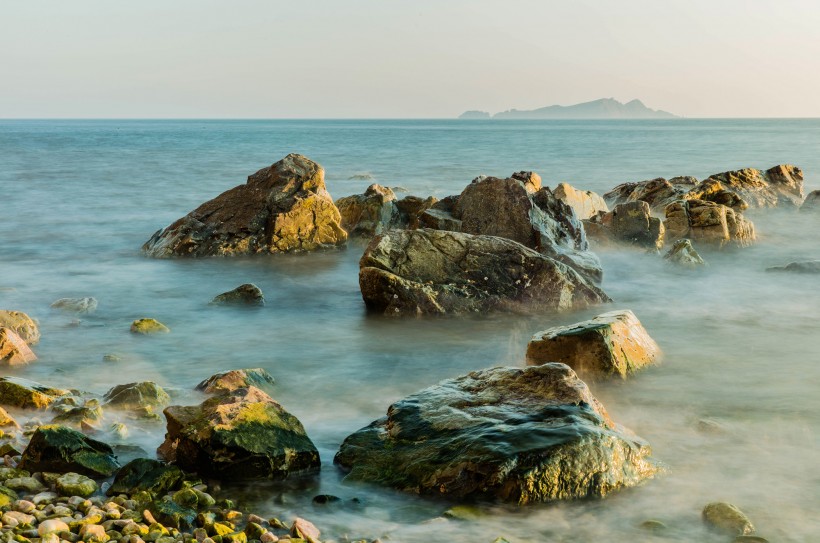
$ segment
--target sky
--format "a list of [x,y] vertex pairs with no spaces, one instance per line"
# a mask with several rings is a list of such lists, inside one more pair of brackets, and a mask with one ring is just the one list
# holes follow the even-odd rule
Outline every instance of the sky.
[[689,117],[820,117],[820,3],[816,0],[315,0],[141,0],[132,2],[104,0],[0,0],[0,118],[451,118],[466,110],[502,111],[614,98],[624,102],[637,98],[650,107]]

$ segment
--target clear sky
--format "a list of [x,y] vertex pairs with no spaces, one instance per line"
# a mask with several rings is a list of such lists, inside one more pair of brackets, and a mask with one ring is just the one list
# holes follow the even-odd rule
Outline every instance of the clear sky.
[[494,112],[512,108],[525,109],[611,97],[624,101],[639,98],[649,106],[689,117],[820,117],[820,1],[816,0],[227,0],[52,0],[0,0],[0,117],[221,117],[286,118],[453,117],[470,108]]

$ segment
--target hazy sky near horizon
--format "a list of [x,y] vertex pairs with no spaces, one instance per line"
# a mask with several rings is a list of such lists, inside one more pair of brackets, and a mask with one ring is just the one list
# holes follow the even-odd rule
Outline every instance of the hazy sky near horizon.
[[690,117],[820,117],[820,3],[815,0],[624,0],[613,1],[487,0],[287,0],[141,0],[133,3],[104,0],[41,1],[0,0],[0,118],[116,117],[296,118],[453,117],[470,108],[496,112],[512,108],[525,109],[611,97],[624,101],[638,98],[651,107]]

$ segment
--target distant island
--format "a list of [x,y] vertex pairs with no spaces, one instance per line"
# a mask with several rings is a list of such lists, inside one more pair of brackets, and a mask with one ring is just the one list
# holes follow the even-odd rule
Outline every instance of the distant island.
[[678,118],[678,116],[668,112],[649,108],[637,99],[624,103],[611,98],[605,98],[568,106],[554,105],[531,110],[521,110],[513,109],[497,113],[493,115],[487,112],[472,110],[462,114],[457,118],[466,120],[487,119],[663,119]]

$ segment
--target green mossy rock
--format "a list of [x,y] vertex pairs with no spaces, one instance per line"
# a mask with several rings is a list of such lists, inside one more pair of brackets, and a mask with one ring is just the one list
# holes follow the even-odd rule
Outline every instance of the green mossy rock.
[[265,390],[270,390],[275,384],[275,380],[267,371],[262,368],[247,368],[242,369],[226,371],[215,374],[197,385],[196,389],[209,394],[225,393],[229,393],[242,388],[246,388],[252,386]]
[[32,436],[28,445],[23,453],[20,468],[32,471],[46,471],[62,473],[73,472],[94,477],[110,477],[120,466],[113,454],[112,448],[105,443],[89,438],[81,433],[68,427],[56,425],[40,426]]
[[96,426],[101,422],[103,416],[103,412],[98,400],[93,398],[88,400],[81,406],[72,407],[67,404],[52,409],[62,411],[52,419],[53,423],[69,424],[75,427],[82,427],[83,425]]
[[58,478],[56,482],[56,489],[59,494],[63,496],[79,496],[87,498],[94,494],[98,488],[97,483],[93,480],[77,473],[66,473]]
[[145,335],[170,332],[169,328],[160,322],[152,318],[143,318],[135,320],[131,325],[130,330],[133,333]]
[[164,526],[180,529],[191,529],[195,524],[197,513],[193,508],[187,507],[180,505],[168,496],[166,496],[150,505],[150,510],[157,521]]
[[17,493],[13,490],[6,487],[7,486],[0,485],[0,509],[6,508],[11,506],[18,498]]
[[15,377],[8,376],[6,377],[0,377],[0,404],[7,406],[20,408],[41,409],[46,408],[54,402],[57,397],[67,395],[69,391],[48,387],[29,380]]
[[283,478],[294,472],[319,469],[320,463],[318,452],[299,421],[265,393],[256,387],[238,389],[230,394],[213,397],[197,406],[171,406],[164,411],[167,421],[166,441],[157,449],[160,457],[178,465],[185,471],[196,472],[202,476],[226,480],[247,479]]
[[153,382],[147,381],[118,385],[112,388],[104,395],[105,406],[117,409],[130,410],[140,410],[166,407],[170,402],[170,397],[160,386]]
[[387,415],[345,439],[335,458],[335,463],[348,472],[347,479],[372,482],[423,495],[438,495],[457,499],[486,498],[519,504],[603,496],[620,488],[634,486],[655,474],[658,468],[649,457],[650,448],[643,440],[611,421],[604,408],[569,367],[558,362],[528,368],[497,368],[479,371],[445,381],[410,396],[390,406]]
[[131,495],[141,492],[146,492],[158,497],[180,487],[184,478],[184,474],[178,467],[156,460],[144,458],[138,458],[128,463],[120,469],[107,493],[110,496],[125,494]]
[[749,518],[738,508],[732,504],[724,502],[714,502],[706,505],[703,510],[702,515],[703,521],[712,528],[718,531],[733,535],[746,535],[754,533],[755,529]]

